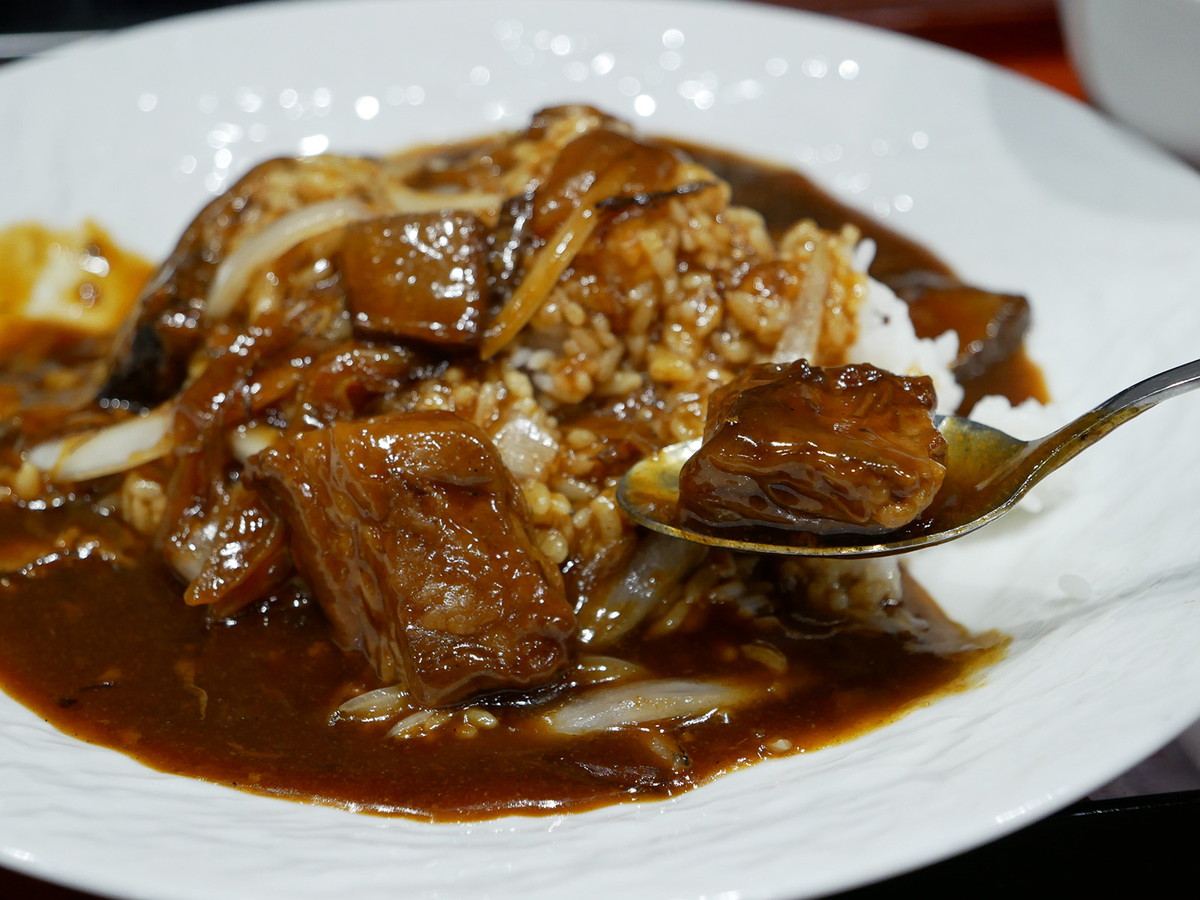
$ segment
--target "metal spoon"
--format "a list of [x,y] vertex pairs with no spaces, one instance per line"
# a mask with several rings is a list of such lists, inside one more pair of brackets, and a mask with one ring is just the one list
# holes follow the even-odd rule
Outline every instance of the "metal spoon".
[[939,417],[938,426],[947,442],[946,477],[932,504],[911,523],[898,530],[875,534],[814,534],[769,528],[701,531],[675,523],[680,467],[700,447],[699,439],[672,445],[632,466],[618,485],[617,501],[636,522],[658,532],[699,543],[742,551],[822,557],[857,557],[891,555],[956,539],[993,521],[1011,509],[1038,481],[1121,425],[1164,400],[1200,387],[1200,360],[1195,360],[1144,380],[1123,391],[1046,437],[1026,442],[969,419],[955,416]]

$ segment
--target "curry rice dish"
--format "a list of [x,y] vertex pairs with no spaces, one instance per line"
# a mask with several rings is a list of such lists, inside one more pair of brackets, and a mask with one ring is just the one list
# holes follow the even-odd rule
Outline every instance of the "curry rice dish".
[[[1039,390],[1019,347],[1028,312],[1022,299],[968,288],[927,252],[841,210],[797,175],[701,148],[636,136],[627,125],[588,107],[542,110],[524,130],[374,159],[329,156],[265,161],[199,213],[124,318],[85,331],[8,304],[4,370],[0,382],[0,671],[6,691],[67,733],[124,751],[154,767],[273,795],[443,821],[588,808],[625,799],[667,797],[745,764],[849,739],[970,680],[1004,645],[995,635],[970,635],[946,618],[892,560],[841,562],[764,558],[695,546],[638,530],[615,505],[616,479],[643,454],[704,432],[708,395],[753,365],[807,360],[815,368],[870,361],[880,346],[912,355],[903,376],[931,375],[944,408],[1002,388],[1017,400]],[[139,269],[96,232],[80,252],[108,274],[76,292],[121,313],[116,277]],[[855,260],[864,230],[878,244],[872,280]]]

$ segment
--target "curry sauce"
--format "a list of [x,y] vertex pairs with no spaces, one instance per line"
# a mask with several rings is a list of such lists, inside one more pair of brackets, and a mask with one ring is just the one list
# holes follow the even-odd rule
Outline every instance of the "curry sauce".
[[[178,580],[163,565],[144,558],[118,567],[99,559],[76,559],[0,580],[0,676],[7,692],[68,735],[119,750],[158,770],[198,777],[249,791],[373,812],[440,820],[474,820],[504,813],[582,810],[622,800],[663,798],[759,759],[816,749],[879,727],[915,706],[969,686],[975,673],[1002,654],[1000,646],[949,656],[913,652],[890,636],[846,633],[813,625],[780,648],[794,660],[771,702],[692,726],[678,742],[688,764],[677,767],[657,754],[641,731],[566,738],[504,725],[505,717],[538,715],[536,706],[512,707],[501,696],[493,702],[501,723],[465,736],[451,732],[410,740],[385,739],[386,724],[339,722],[332,711],[374,680],[363,656],[335,648],[321,612],[303,598],[280,599],[244,613],[234,622],[209,623],[203,611],[180,603]],[[701,674],[762,634],[754,623],[716,615],[696,630],[658,639],[648,649],[620,648],[623,655],[644,653],[654,665]],[[57,513],[0,511],[0,538],[12,542]]]

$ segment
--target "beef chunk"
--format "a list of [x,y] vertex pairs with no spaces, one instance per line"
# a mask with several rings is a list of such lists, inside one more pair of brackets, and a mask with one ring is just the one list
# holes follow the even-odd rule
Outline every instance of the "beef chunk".
[[184,596],[188,605],[208,605],[216,618],[232,615],[248,604],[269,596],[290,579],[291,567],[285,544],[283,524],[255,493],[239,482],[232,485],[221,499],[197,517],[180,517],[175,528],[170,530],[164,542],[165,556],[178,573],[192,576]]
[[712,395],[702,448],[684,465],[680,481],[682,519],[710,526],[764,526],[822,533],[869,533],[899,528],[913,520],[932,500],[944,477],[945,442],[933,423],[934,395],[930,379],[897,376],[864,364],[823,369],[801,362],[754,367]]
[[993,292],[961,284],[955,280],[926,273],[917,273],[909,278],[898,280],[894,287],[898,295],[909,304],[909,312],[918,338],[932,338],[952,328],[959,336],[959,354],[952,365],[958,382],[965,384],[982,377],[993,367],[1009,359],[1019,352],[1031,318],[1028,301],[1022,296]]
[[573,627],[572,611],[566,603],[561,574],[530,542],[518,489],[482,429],[448,412],[385,415],[305,433],[285,448],[271,448],[252,461],[252,473],[284,512],[296,565],[327,614],[342,646],[361,648],[384,681],[403,681],[417,701],[428,706],[447,706],[479,692],[527,688],[551,681],[566,662],[565,640]]
[[480,334],[487,309],[488,245],[486,229],[477,217],[464,213],[432,213],[394,216],[358,223],[347,228],[342,254],[343,270],[354,327],[371,334],[419,340],[439,345],[472,345]]
[[543,244],[531,227],[534,208],[535,192],[531,189],[526,192],[507,199],[501,206],[498,220],[489,237],[490,292],[493,312],[505,303],[519,284],[529,256]]
[[209,334],[201,319],[219,268],[230,255],[269,224],[308,205],[341,196],[353,195],[381,204],[388,195],[389,184],[382,180],[379,161],[324,155],[319,157],[271,159],[256,166],[226,192],[212,200],[191,222],[166,261],[145,289],[136,314],[128,320],[118,339],[107,382],[99,393],[102,400],[125,402],[140,408],[157,405],[172,396],[189,377],[189,361]]

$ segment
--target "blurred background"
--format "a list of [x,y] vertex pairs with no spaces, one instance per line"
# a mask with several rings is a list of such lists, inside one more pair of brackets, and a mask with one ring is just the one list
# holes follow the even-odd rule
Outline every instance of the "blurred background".
[[[831,14],[891,29],[915,33],[939,42],[982,41],[984,45],[1003,45],[1008,32],[1015,30],[1027,31],[1040,42],[1053,44],[1057,31],[1057,18],[1054,0],[744,0]],[[42,0],[38,2],[13,1],[0,4],[0,58],[15,58],[33,53],[80,33],[123,27],[170,15],[243,4],[253,0]]]

